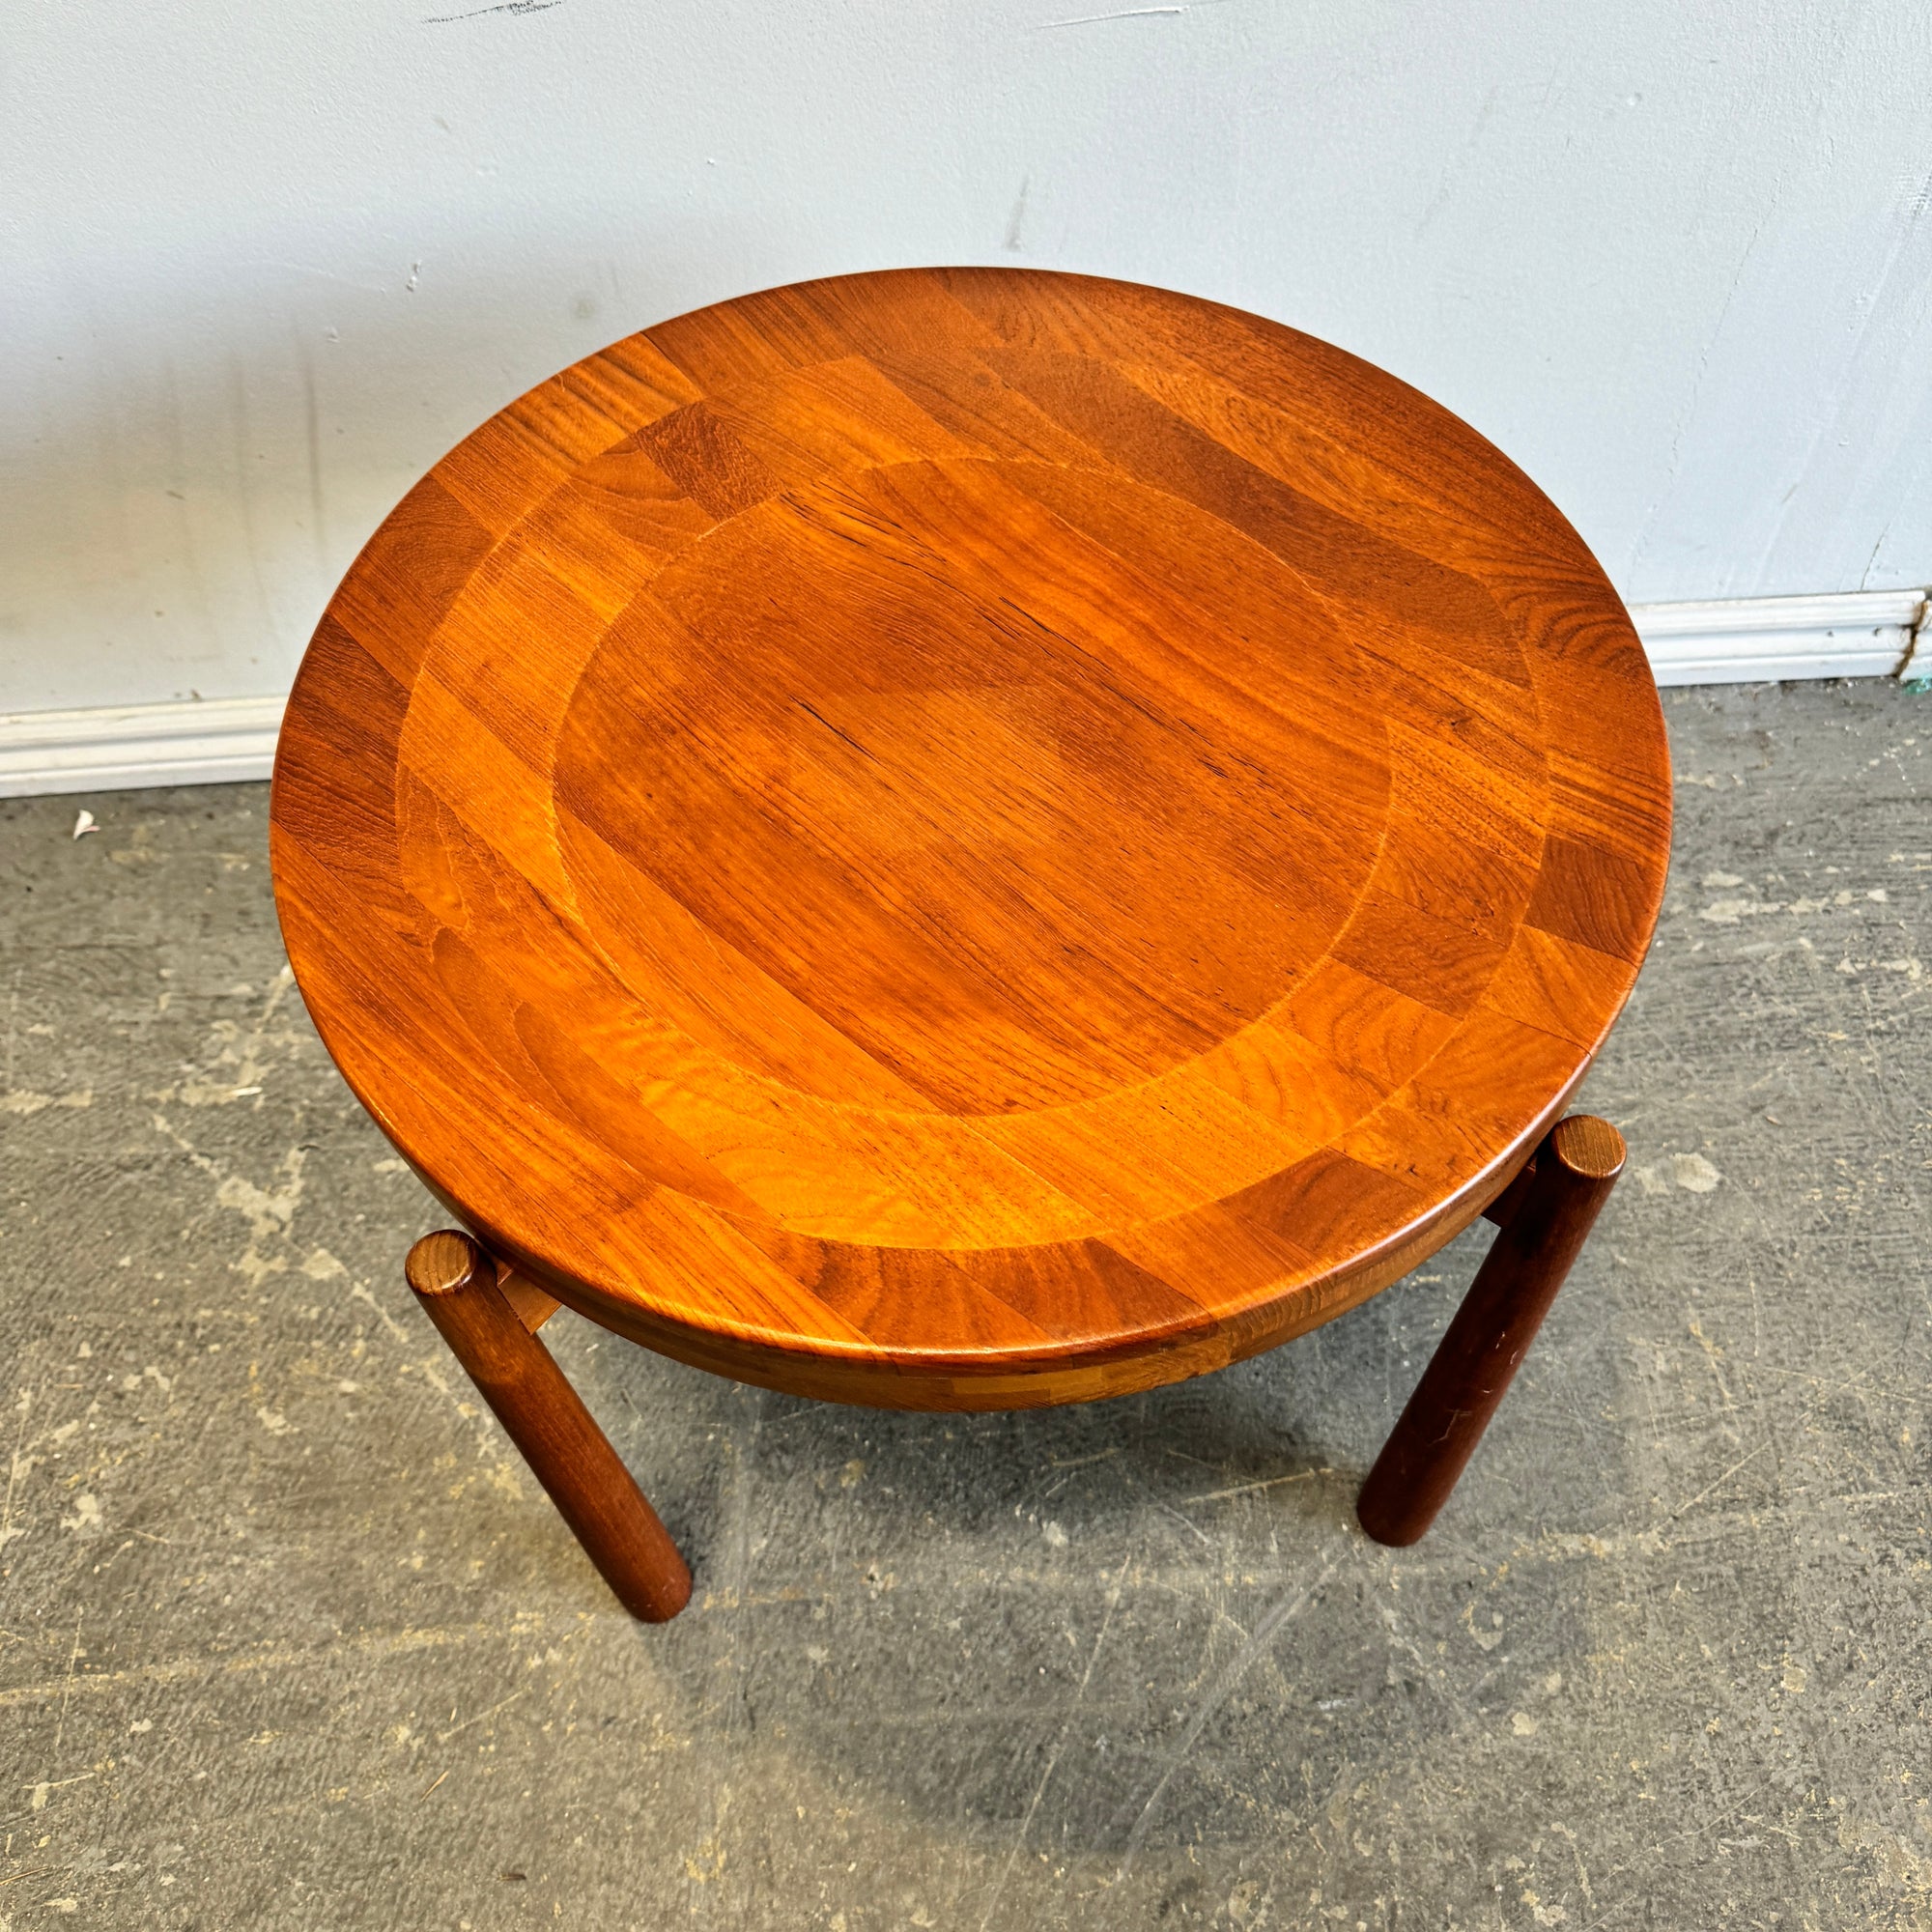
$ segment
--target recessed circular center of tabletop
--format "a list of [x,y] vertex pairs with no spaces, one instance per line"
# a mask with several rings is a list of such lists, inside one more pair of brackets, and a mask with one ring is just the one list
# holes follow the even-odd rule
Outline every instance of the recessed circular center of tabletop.
[[1191,1060],[1267,1009],[1319,959],[1348,915],[1377,850],[1389,781],[1383,737],[1351,647],[1294,575],[1211,515],[1120,476],[1055,466],[962,459],[891,465],[756,504],[675,556],[612,626],[583,672],[561,731],[555,771],[560,844],[585,921],[619,968],[640,956],[712,1008],[759,1005],[758,1025],[825,1030],[876,1061],[917,1105],[953,1113],[1014,1112],[1096,1096]]

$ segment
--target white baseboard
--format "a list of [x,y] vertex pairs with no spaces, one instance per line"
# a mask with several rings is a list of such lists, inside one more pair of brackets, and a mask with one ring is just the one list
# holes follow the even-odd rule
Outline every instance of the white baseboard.
[[257,780],[268,778],[287,695],[0,715],[0,797],[117,790],[142,786]]
[[[100,791],[145,786],[267,779],[286,695],[149,705],[0,714],[0,797]],[[1931,638],[1925,592],[1910,590],[1633,606],[1631,611],[1660,685],[1895,675],[1903,668],[1920,632]]]
[[1660,685],[1893,675],[1901,670],[1925,613],[1926,592],[1914,590],[1637,605],[1630,610]]

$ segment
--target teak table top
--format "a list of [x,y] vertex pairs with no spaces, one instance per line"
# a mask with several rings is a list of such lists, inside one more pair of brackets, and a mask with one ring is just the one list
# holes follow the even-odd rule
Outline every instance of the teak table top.
[[1626,998],[1652,933],[1664,877],[1671,794],[1661,709],[1640,645],[1604,573],[1551,503],[1481,436],[1389,375],[1295,331],[1192,298],[1066,274],[976,270],[854,275],[744,298],[664,324],[582,361],[514,403],[440,461],[374,536],[334,598],[300,668],[278,753],[271,817],[276,889],[290,957],[315,1023],[355,1094],[430,1186],[496,1251],[582,1313],[672,1355],[770,1386],[893,1406],[997,1407],[1115,1393],[1211,1368],[1312,1327],[1393,1280],[1482,1209],[1559,1112]]

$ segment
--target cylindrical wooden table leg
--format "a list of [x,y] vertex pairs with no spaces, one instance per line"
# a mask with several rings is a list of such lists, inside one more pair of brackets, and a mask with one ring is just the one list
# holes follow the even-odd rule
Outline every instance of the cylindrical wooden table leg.
[[1499,1235],[1359,1493],[1357,1516],[1371,1538],[1392,1547],[1413,1544],[1426,1532],[1453,1490],[1522,1359],[1623,1167],[1626,1150],[1620,1133],[1606,1122],[1581,1114],[1562,1121],[1539,1147],[1534,1177]]
[[406,1264],[407,1278],[422,1305],[620,1603],[637,1617],[657,1623],[674,1616],[688,1602],[692,1585],[687,1564],[651,1507],[543,1343],[526,1328],[497,1286],[495,1265],[468,1235],[446,1230],[424,1237],[412,1248]]

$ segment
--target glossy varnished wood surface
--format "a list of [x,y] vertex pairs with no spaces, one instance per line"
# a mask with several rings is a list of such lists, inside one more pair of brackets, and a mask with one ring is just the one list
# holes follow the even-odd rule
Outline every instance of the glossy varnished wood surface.
[[1669,775],[1657,695],[1627,615],[1588,552],[1545,497],[1476,433],[1392,378],[1317,341],[1236,311],[1138,286],[1025,271],[946,270],[848,277],[746,298],[660,326],[581,362],[508,408],[439,464],[375,536],[335,596],[298,674],[276,764],[272,817],[277,901],[298,983],[331,1054],[384,1131],[450,1208],[523,1274],[613,1329],[740,1379],[888,1406],[990,1406],[1097,1396],[1195,1373],[1301,1332],[1389,1282],[1483,1208],[1560,1110],[1627,996],[1656,921],[1668,842]]

